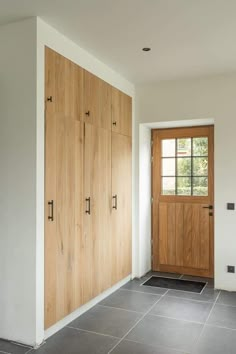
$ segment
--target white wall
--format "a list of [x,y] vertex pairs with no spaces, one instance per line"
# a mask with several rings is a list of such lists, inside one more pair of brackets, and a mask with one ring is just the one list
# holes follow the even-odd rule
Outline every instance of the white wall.
[[138,266],[138,276],[143,275],[148,272],[151,268],[151,129],[143,125],[140,125],[139,134],[139,196],[140,204],[138,216],[139,233],[138,258],[139,261]]
[[35,342],[36,326],[35,328],[36,282],[36,191],[36,34],[35,19],[25,21],[0,27],[0,157],[1,165],[0,182],[0,337],[30,344]]
[[[139,190],[139,166],[138,168],[139,159],[138,152],[140,148],[138,140],[139,134],[139,124],[144,123],[161,122],[165,123],[170,121],[195,120],[209,118],[213,118],[215,122],[215,271],[216,287],[221,289],[232,290],[236,290],[236,275],[226,273],[226,264],[236,265],[236,211],[226,211],[226,202],[236,202],[236,190],[235,186],[236,166],[236,160],[235,156],[236,146],[235,140],[236,122],[236,102],[235,98],[236,86],[236,74],[231,75],[222,75],[201,79],[170,81],[164,82],[154,85],[136,87],[136,125],[135,129],[136,141],[135,147],[136,153],[136,182],[135,189],[137,197],[136,204],[136,208],[139,210],[140,199],[137,194]],[[139,229],[138,239],[143,238]],[[140,258],[145,257],[141,253]]]

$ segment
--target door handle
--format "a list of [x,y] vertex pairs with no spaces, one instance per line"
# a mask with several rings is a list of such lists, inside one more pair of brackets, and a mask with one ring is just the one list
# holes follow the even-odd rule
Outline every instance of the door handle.
[[115,202],[115,203],[112,207],[112,208],[117,210],[117,195],[113,195],[115,196],[112,196],[112,198]]
[[89,110],[85,112],[85,115],[90,116],[90,111]]
[[202,207],[204,208],[212,210],[213,209],[213,205],[208,205],[210,206],[206,206]]
[[89,197],[85,199],[85,200],[87,204],[88,208],[86,208],[86,212],[85,210],[86,214],[89,214],[90,216],[91,212],[91,198]]
[[54,221],[54,201],[52,200],[50,201],[48,201],[49,208],[51,209],[48,217],[48,220]]

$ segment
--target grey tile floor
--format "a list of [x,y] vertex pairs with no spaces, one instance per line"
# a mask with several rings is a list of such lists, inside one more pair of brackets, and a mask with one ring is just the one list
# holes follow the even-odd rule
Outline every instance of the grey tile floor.
[[[143,282],[152,274],[160,275],[152,272],[140,280],[131,281],[84,314],[46,341],[39,349],[35,350],[0,340],[0,353],[21,354],[129,354],[236,354],[236,292],[214,291],[214,283],[210,278],[206,287],[201,294],[196,294],[180,291],[141,286]],[[203,280],[202,278],[167,274],[163,274],[166,276],[192,280]]]

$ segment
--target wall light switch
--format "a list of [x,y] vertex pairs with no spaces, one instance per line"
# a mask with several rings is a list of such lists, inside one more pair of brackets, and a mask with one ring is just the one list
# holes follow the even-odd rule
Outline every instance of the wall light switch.
[[227,210],[235,210],[235,203],[227,203]]

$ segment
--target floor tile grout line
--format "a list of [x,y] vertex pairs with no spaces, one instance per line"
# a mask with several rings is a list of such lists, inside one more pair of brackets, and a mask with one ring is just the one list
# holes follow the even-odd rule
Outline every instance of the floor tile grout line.
[[207,322],[209,319],[213,311],[217,301],[220,295],[221,291],[220,290],[213,304],[212,303],[212,307],[204,324],[198,338],[197,339],[195,344],[195,348],[193,354],[194,354],[197,349],[197,346],[203,334],[205,328],[207,324]]
[[78,331],[87,332],[87,333],[99,335],[112,338],[116,339],[120,339],[120,337],[112,336],[114,335],[105,334],[89,330],[81,329],[83,328],[78,328],[70,326],[68,326],[65,328],[73,329]]
[[236,328],[231,328],[222,326],[216,325],[206,323],[205,326],[217,328],[224,329],[232,331],[236,331]]
[[[108,308],[119,310],[126,311],[126,312],[130,312],[138,314],[141,314],[142,316],[143,312],[133,311],[135,310],[130,310],[118,307],[111,306],[107,305],[103,305],[97,304],[96,306]],[[161,296],[160,294],[159,296]]]
[[[164,294],[158,293],[154,293],[136,290],[123,288],[124,289],[119,289],[122,290],[123,290],[135,292],[144,294],[153,295],[158,295],[160,296]],[[159,288],[165,290],[165,291],[167,290],[163,288]]]
[[[214,301],[210,301],[198,300],[184,297],[176,296],[170,294],[166,296],[168,297],[178,299],[186,300],[191,301],[200,302],[200,303],[204,302],[202,303],[214,304],[215,300],[214,298]],[[217,295],[218,297],[218,294]]]
[[[183,351],[178,349],[176,349],[172,347],[168,346],[148,344],[144,344],[145,345],[156,348],[166,349],[170,349],[175,351],[177,353],[175,354],[181,353],[179,354],[183,354]],[[144,343],[138,342],[134,340],[128,339],[124,339],[125,341],[132,342],[139,344],[143,344]],[[185,354],[189,354],[191,353],[187,353]]]
[[161,295],[157,301],[151,306],[149,310],[144,313],[141,317],[128,331],[116,344],[116,345],[112,347],[108,353],[109,354],[124,340],[127,336],[141,321],[155,306],[165,295],[168,291],[168,289],[165,294]]
[[[157,294],[145,292],[133,290],[122,288],[121,288],[117,291],[131,291],[140,293],[148,295],[153,295],[151,296],[155,295],[159,295],[159,296],[163,294]],[[161,289],[163,289],[162,287]]]
[[229,307],[236,308],[236,305],[223,304],[218,302],[217,301],[216,305],[227,307]]
[[161,315],[152,313],[150,313],[149,316],[159,317],[173,320],[181,321],[189,323],[200,324],[202,325],[206,322],[202,322],[190,320],[185,320],[187,319],[173,317]]

